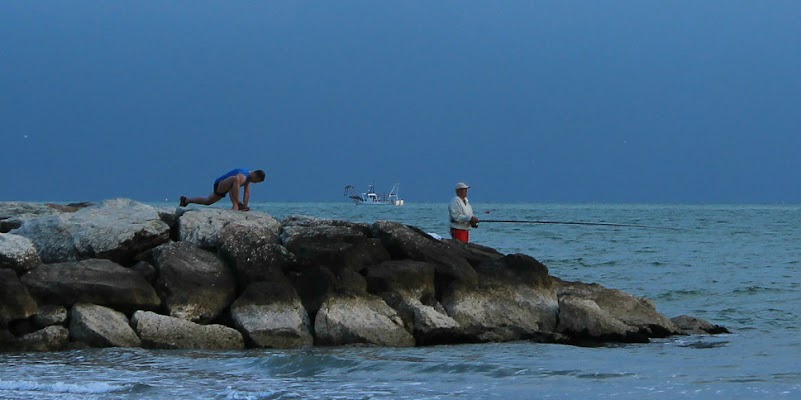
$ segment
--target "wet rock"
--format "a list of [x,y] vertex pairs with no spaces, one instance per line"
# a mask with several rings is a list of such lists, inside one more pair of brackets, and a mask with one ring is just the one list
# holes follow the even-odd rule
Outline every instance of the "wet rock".
[[68,312],[65,307],[58,305],[42,305],[38,307],[38,312],[33,316],[32,321],[37,328],[41,329],[48,326],[59,325],[63,325],[66,323],[68,316]]
[[[584,339],[592,339],[582,334],[581,321],[569,321],[562,316],[561,304],[565,304],[585,311],[585,317],[584,322],[590,323],[601,318],[608,318],[619,322],[630,328],[625,332],[634,331],[645,337],[652,338],[664,337],[683,333],[669,319],[657,312],[653,303],[647,299],[630,295],[619,290],[609,289],[597,284],[588,284],[577,282],[568,282],[554,278],[556,285],[556,290],[560,300],[560,325],[559,332],[578,336]],[[586,332],[592,332],[589,325]],[[598,340],[607,340],[602,337]],[[611,326],[612,321],[606,325]],[[590,303],[595,303],[597,308]]]
[[316,342],[319,345],[330,346],[360,344],[367,344],[383,346],[406,347],[415,345],[414,337],[404,329],[403,322],[398,314],[381,299],[374,296],[364,297],[332,297],[324,302],[316,316],[314,325]]
[[413,332],[417,344],[424,345],[459,342],[464,340],[460,326],[454,319],[447,315],[446,311],[436,299],[434,285],[434,266],[425,262],[405,260],[406,261],[388,261],[375,266],[367,267],[368,292],[379,296],[401,316],[407,329]]
[[322,266],[308,267],[300,271],[290,273],[289,277],[298,294],[301,298],[302,304],[313,320],[317,312],[324,301],[333,296],[362,296],[367,295],[367,283],[364,277],[358,273],[344,267],[336,268],[330,268]]
[[155,285],[164,302],[170,316],[201,323],[206,323],[215,319],[234,301],[236,293],[236,282],[231,270],[213,253],[199,248],[188,242],[173,242],[154,248],[151,255],[154,266],[158,269],[158,277]]
[[220,240],[219,254],[233,267],[239,286],[244,288],[249,284],[255,282],[279,280],[284,277],[284,270],[296,262],[294,255],[281,245],[275,243],[276,238],[274,233],[268,228],[236,225],[225,226],[219,236]]
[[244,343],[242,335],[234,329],[221,325],[201,325],[183,319],[166,316],[147,311],[136,311],[131,320],[131,324],[137,334],[141,339],[143,346],[147,348],[172,349],[217,349],[221,350],[230,349],[235,350],[244,348]]
[[14,350],[23,351],[30,351],[43,352],[64,350],[68,347],[69,339],[69,333],[68,329],[61,326],[49,326],[45,328],[25,335],[15,340],[13,344]]
[[81,302],[102,305],[126,312],[141,309],[151,310],[159,307],[161,302],[154,289],[140,274],[108,260],[91,259],[83,261],[48,264],[42,265],[22,276],[21,280],[36,300],[42,304],[62,305],[69,307],[76,303]]
[[255,347],[288,348],[306,347],[313,345],[313,338],[310,331],[311,325],[308,315],[295,291],[288,282],[258,282],[249,286],[231,307],[231,314],[234,324],[246,337],[251,345]]
[[26,288],[20,281],[14,271],[9,269],[0,269],[0,326],[6,326],[8,322],[28,318],[37,312],[37,303]]
[[69,331],[72,339],[86,344],[92,347],[140,347],[142,342],[130,326],[127,317],[122,313],[106,307],[90,304],[80,303],[74,305],[71,310],[70,324]]
[[435,239],[419,229],[398,223],[387,221],[377,221],[372,226],[374,236],[381,240],[384,246],[389,252],[393,260],[409,259],[419,261],[430,262],[435,268],[436,285],[440,289],[454,283],[458,284],[471,285],[478,283],[478,274],[462,255],[447,244]]
[[718,334],[731,333],[728,329],[722,326],[712,324],[709,322],[699,318],[686,315],[682,315],[670,319],[680,330],[687,334]]

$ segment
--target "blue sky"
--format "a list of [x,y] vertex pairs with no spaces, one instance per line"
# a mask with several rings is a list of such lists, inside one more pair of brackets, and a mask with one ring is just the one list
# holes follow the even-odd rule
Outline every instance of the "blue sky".
[[123,196],[142,201],[175,200],[181,195],[208,195],[214,178],[235,167],[265,168],[268,181],[253,188],[253,201],[343,201],[343,186],[351,183],[362,189],[374,179],[380,190],[399,182],[406,201],[448,201],[458,180],[470,183],[473,202],[519,202],[801,203],[801,1],[280,1],[249,2],[9,1],[0,4],[0,201],[94,201]]

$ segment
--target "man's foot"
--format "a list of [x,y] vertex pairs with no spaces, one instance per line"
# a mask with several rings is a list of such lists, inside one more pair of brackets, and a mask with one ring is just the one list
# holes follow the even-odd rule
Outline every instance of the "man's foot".
[[186,196],[181,196],[180,199],[180,207],[186,207],[188,203],[187,204],[187,200]]

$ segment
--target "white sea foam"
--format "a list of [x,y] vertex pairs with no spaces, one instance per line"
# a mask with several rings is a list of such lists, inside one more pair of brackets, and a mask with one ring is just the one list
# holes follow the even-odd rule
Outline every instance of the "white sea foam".
[[0,394],[4,391],[25,391],[72,394],[101,394],[127,391],[131,390],[134,386],[133,384],[112,384],[101,382],[91,382],[80,384],[57,382],[48,383],[33,381],[12,381],[0,380]]

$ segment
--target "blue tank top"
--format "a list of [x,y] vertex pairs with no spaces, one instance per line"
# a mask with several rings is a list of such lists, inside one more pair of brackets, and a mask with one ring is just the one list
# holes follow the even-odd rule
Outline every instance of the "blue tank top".
[[249,183],[250,181],[250,177],[249,175],[250,171],[245,169],[235,169],[217,178],[214,183],[217,184],[221,181],[229,177],[234,176],[241,173],[245,175],[246,179],[245,183]]

